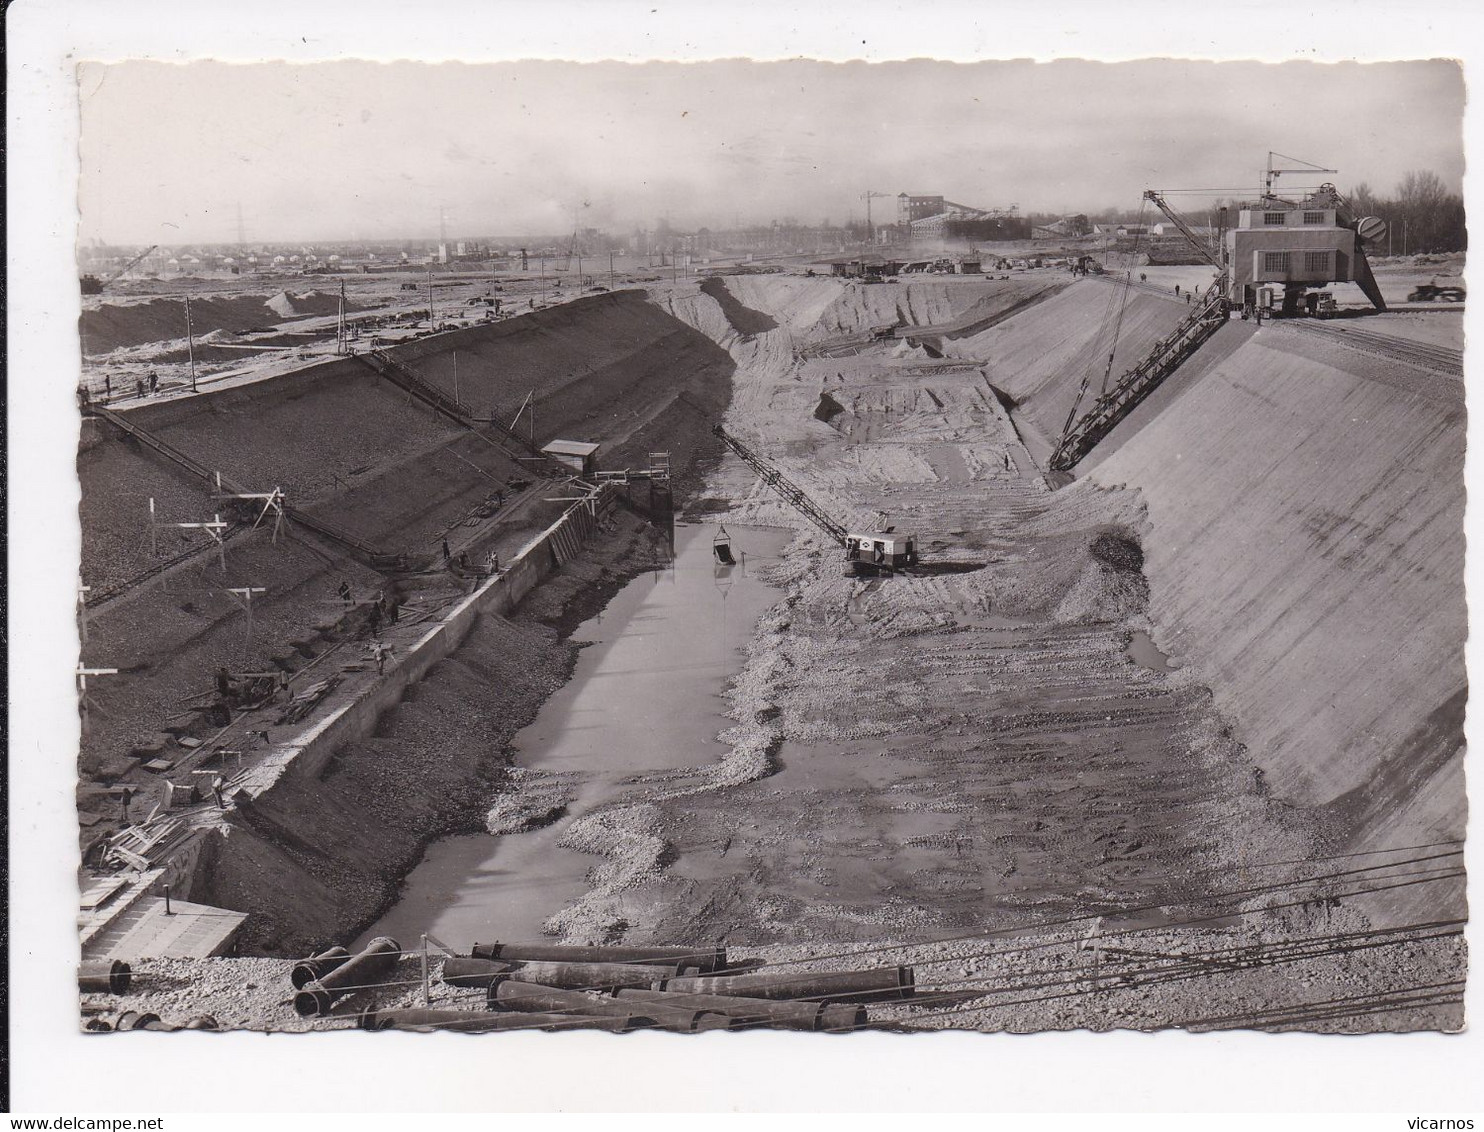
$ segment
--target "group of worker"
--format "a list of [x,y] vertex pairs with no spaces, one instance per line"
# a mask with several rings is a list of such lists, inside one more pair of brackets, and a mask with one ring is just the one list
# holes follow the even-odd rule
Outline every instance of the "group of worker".
[[[135,394],[140,399],[153,395],[158,391],[159,381],[158,372],[152,370],[145,377],[135,379]],[[103,402],[113,401],[114,395],[112,375],[103,374],[104,393]],[[78,389],[79,405],[84,408],[91,403],[91,390],[85,385],[80,385]]]
[[[442,552],[444,567],[450,570],[456,568],[463,573],[467,573],[469,569],[469,557],[467,551],[461,551],[455,558],[445,537],[442,541]],[[484,575],[488,577],[498,575],[502,569],[498,553],[495,549],[491,548],[487,553],[482,565]]]

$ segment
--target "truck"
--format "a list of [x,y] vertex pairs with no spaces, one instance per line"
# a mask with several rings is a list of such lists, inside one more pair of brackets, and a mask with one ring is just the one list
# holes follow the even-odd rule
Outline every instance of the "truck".
[[1419,286],[1409,293],[1407,301],[1412,302],[1463,302],[1465,298],[1465,291],[1463,287],[1430,283]]

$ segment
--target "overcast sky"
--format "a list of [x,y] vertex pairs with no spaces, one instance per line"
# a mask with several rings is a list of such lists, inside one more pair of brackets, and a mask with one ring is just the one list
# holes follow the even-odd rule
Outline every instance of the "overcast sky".
[[78,70],[82,114],[81,237],[122,244],[234,241],[239,204],[250,242],[436,236],[443,205],[450,236],[570,232],[575,208],[584,224],[623,232],[666,216],[678,227],[721,226],[790,217],[809,223],[864,217],[863,191],[939,194],[972,206],[1056,212],[1135,208],[1145,187],[1232,190],[1254,186],[1269,149],[1341,170],[1332,178],[1343,191],[1362,181],[1385,193],[1410,169],[1432,169],[1456,192],[1463,177],[1463,77],[1453,63],[1323,64],[1006,62],[965,65],[935,63],[382,64],[354,62],[316,64],[85,64]]

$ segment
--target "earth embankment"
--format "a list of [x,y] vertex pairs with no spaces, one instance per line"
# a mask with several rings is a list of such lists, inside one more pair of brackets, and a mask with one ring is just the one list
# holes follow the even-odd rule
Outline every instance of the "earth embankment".
[[[297,674],[337,648],[337,661],[355,661],[369,642],[368,609],[377,594],[400,593],[411,619],[461,590],[469,574],[457,561],[446,568],[439,550],[444,539],[474,565],[488,548],[508,558],[560,512],[523,462],[491,431],[462,428],[436,414],[357,359],[349,358],[209,393],[129,409],[127,419],[199,465],[261,492],[281,488],[289,504],[380,551],[400,553],[409,570],[378,563],[291,520],[275,535],[272,517],[250,530],[263,502],[235,504],[214,495],[214,485],[103,420],[86,421],[78,458],[84,538],[81,577],[102,600],[90,610],[82,658],[88,666],[121,670],[90,685],[79,800],[88,821],[83,841],[95,840],[119,822],[117,794],[125,786],[152,797],[162,789],[160,777],[144,768],[139,752],[175,748],[171,737],[208,736],[213,672]],[[676,400],[681,392],[702,408],[726,404],[732,360],[707,339],[640,299],[542,313],[535,330],[523,331],[521,318],[392,350],[420,371],[450,372],[457,338],[461,380],[516,371],[551,397],[544,412],[538,402],[537,443],[562,435],[601,442],[603,467],[647,466],[649,450],[670,451],[678,497],[717,459],[707,415]],[[217,514],[239,522],[220,553],[203,530],[170,525],[210,520]],[[606,573],[583,582],[600,590],[629,567],[617,559]],[[255,588],[251,616],[231,590]],[[151,538],[149,498],[160,522]],[[471,342],[481,347],[477,365],[466,350]]]
[[1110,384],[1147,353],[1157,339],[1171,334],[1192,309],[1181,301],[1134,287],[1126,297],[1120,284],[1089,278],[1077,280],[1047,299],[978,334],[943,342],[945,356],[984,362],[993,384],[1011,399],[1017,424],[1021,425],[1032,450],[1042,462],[1059,436],[1085,379],[1090,390],[1080,409],[1085,412],[1102,387],[1105,373]]
[[[104,299],[95,305],[86,306],[80,317],[80,335],[85,355],[103,354],[119,348],[187,338],[185,302],[172,296],[139,300]],[[195,334],[204,335],[220,330],[233,333],[272,328],[290,319],[334,315],[339,308],[339,295],[311,290],[307,292],[202,296],[193,300],[190,307],[191,327]],[[350,310],[362,309],[358,305],[348,304]]]
[[1394,836],[1461,836],[1461,806],[1435,798],[1423,805],[1414,787],[1453,762],[1461,746],[1464,629],[1462,472],[1464,433],[1462,390],[1457,383],[1328,347],[1321,361],[1293,329],[1269,327],[1205,375],[1090,473],[1095,483],[1136,487],[1148,513],[1143,539],[1158,642],[1207,681],[1275,794],[1308,807],[1377,793],[1387,801],[1367,811]]

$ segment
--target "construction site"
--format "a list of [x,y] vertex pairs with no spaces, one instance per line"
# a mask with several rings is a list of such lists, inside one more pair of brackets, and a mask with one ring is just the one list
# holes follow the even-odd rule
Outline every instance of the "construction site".
[[[1182,1030],[1455,1031],[1464,1026],[1464,405],[1461,261],[1383,257],[1385,231],[1327,184],[1288,193],[1270,162],[1265,192],[1206,232],[1153,189],[1146,202],[1187,235],[1190,263],[1095,254],[1095,243],[1003,245],[1004,270],[832,271],[829,262],[781,259],[772,269],[613,270],[598,282],[515,267],[492,276],[140,287],[96,279],[82,311],[79,753],[81,1022],[85,1029],[424,1030]],[[905,223],[1004,225],[1003,216],[913,197]]]

